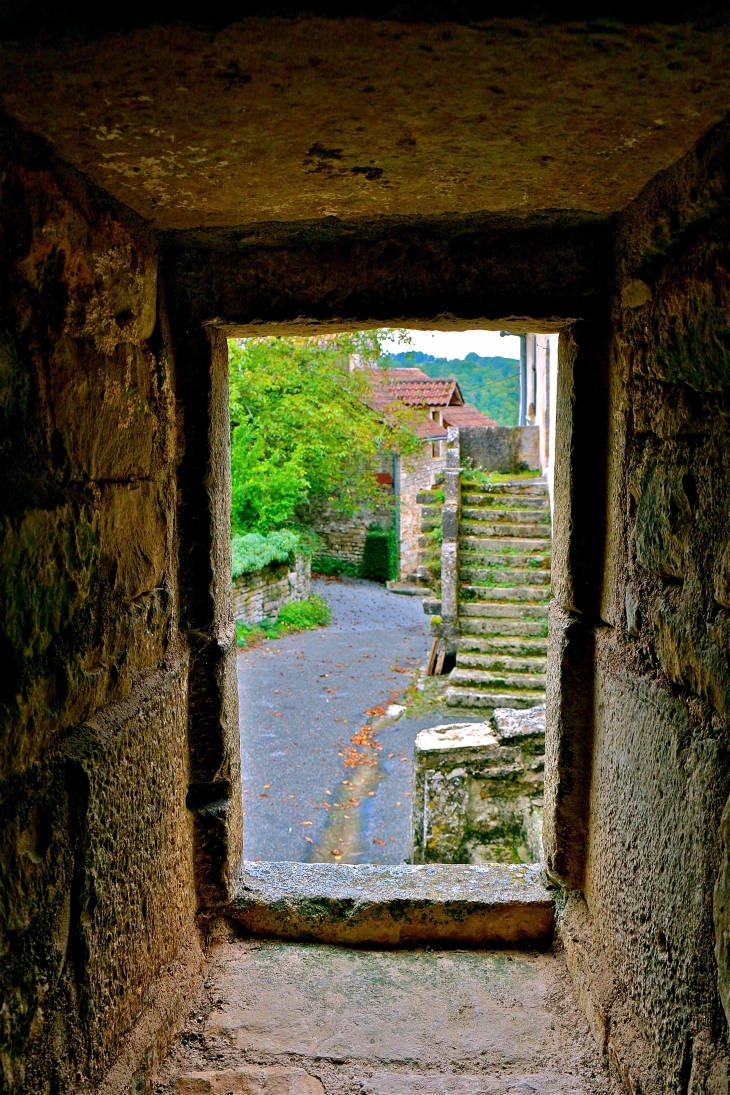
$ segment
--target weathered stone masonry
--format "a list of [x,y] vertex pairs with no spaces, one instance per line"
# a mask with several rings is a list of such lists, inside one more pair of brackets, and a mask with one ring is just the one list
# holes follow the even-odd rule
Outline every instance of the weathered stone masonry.
[[548,865],[586,897],[566,904],[563,933],[569,960],[599,1037],[627,1081],[650,1093],[694,1090],[723,1091],[728,1069],[723,1009],[730,1015],[728,929],[729,856],[725,806],[730,788],[728,721],[730,688],[728,602],[728,362],[730,298],[730,225],[720,199],[729,186],[728,131],[726,123],[708,135],[691,154],[649,184],[617,224],[610,335],[578,326],[561,343],[558,417],[565,427],[558,439],[553,568],[554,604],[550,638],[546,771],[553,773],[547,792],[545,841]]
[[292,564],[272,564],[257,571],[233,579],[232,604],[234,618],[248,625],[256,624],[267,618],[276,618],[279,611],[285,604],[309,599],[311,592],[311,559],[298,554]]
[[[15,1092],[76,1091],[83,1077],[100,1077],[118,1056],[123,1037],[157,993],[164,970],[178,962],[178,995],[183,997],[200,962],[189,819],[185,808],[189,649],[181,629],[178,567],[177,464],[181,441],[176,406],[172,348],[159,286],[158,256],[154,242],[136,217],[94,193],[37,142],[6,126],[0,135],[2,160],[0,298],[4,444],[2,471],[3,628],[2,669],[2,853],[0,860],[4,937],[0,975],[5,1038],[1,1087]],[[164,1023],[156,1045],[165,1047]]]
[[[188,1005],[211,919],[234,915],[241,848],[234,634],[230,573],[226,335],[312,332],[383,324],[561,331],[545,780],[545,860],[558,894],[560,936],[593,1030],[623,1088],[646,1095],[725,1095],[728,1079],[728,638],[728,154],[726,37],[716,28],[611,25],[612,30],[496,20],[489,27],[409,25],[398,40],[407,91],[381,78],[351,88],[331,63],[302,61],[300,23],[283,21],[211,32],[173,26],[62,44],[4,43],[9,109],[22,121],[3,125],[0,146],[2,505],[1,1001],[2,1084],[14,1095],[150,1092],[155,1063]],[[271,34],[312,127],[324,116],[311,103],[370,115],[340,141],[345,159],[302,165],[322,133],[305,129],[259,52],[249,73],[228,63]],[[463,55],[491,65],[489,39],[502,54],[542,66],[545,94],[529,100],[545,124],[527,134],[523,64],[511,63],[494,92],[476,64],[465,101]],[[327,50],[353,42],[367,63],[393,66],[379,27],[360,19],[356,34],[333,23],[317,29]],[[231,129],[252,119],[264,162],[265,198],[250,196],[248,136],[218,162]],[[216,158],[159,174],[188,145],[199,147],[195,126],[216,141]],[[469,165],[451,146],[455,116],[469,129]],[[389,177],[352,173],[387,148]],[[414,102],[427,102],[430,122],[411,138]],[[44,132],[72,168],[19,124]],[[453,156],[461,157],[467,185],[453,180]],[[521,190],[505,189],[504,157]],[[339,907],[330,939],[345,939]],[[177,88],[177,60],[194,78]],[[615,149],[625,124],[639,136]],[[267,167],[287,144],[280,172]]]

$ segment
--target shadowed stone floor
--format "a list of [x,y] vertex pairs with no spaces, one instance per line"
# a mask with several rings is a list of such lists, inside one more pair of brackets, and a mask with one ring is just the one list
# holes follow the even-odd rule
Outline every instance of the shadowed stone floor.
[[576,1001],[560,954],[502,950],[429,950],[371,951],[272,941],[243,941],[232,938],[216,943],[208,965],[204,991],[164,1066],[156,1092],[186,1095],[255,1095],[571,1095],[603,1095],[611,1090],[601,1060]]

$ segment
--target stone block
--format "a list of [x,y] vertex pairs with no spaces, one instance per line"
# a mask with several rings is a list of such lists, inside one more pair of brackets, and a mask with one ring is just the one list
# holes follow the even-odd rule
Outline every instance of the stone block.
[[71,479],[120,480],[148,477],[151,472],[153,449],[158,427],[154,389],[155,361],[152,355],[134,344],[122,343],[103,355],[87,341],[77,341],[64,336],[57,343],[49,359],[49,393],[55,427],[57,462],[65,464]]
[[516,471],[540,469],[539,448],[539,426],[510,427],[460,427],[460,436],[461,458],[463,462],[487,471],[496,471],[507,474]]
[[655,462],[646,469],[640,488],[640,497],[636,515],[636,549],[638,561],[648,570],[659,575],[680,578],[685,574],[685,552],[693,521],[692,509],[685,487],[686,469]]
[[490,862],[534,862],[542,859],[542,829],[545,709],[544,704],[527,710],[496,709],[491,722],[445,724],[421,731],[416,737],[411,852],[411,862],[485,863]]
[[324,1088],[320,1080],[300,1068],[250,1066],[244,1067],[196,1072],[178,1077],[174,1084],[178,1095],[324,1095]]
[[443,943],[476,946],[546,940],[552,931],[553,909],[551,894],[541,885],[538,866],[428,864],[387,866],[335,864],[247,863],[226,915],[247,932],[256,935],[355,946],[404,946],[427,943]]
[[110,587],[126,599],[133,600],[161,585],[166,559],[167,537],[167,522],[163,499],[154,481],[106,484],[102,494],[100,521],[100,567]]

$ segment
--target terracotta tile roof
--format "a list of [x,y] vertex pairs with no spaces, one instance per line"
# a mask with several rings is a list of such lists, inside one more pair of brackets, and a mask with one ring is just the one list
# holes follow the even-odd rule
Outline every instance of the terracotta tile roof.
[[[396,400],[410,406],[420,406],[441,407],[464,404],[463,398],[457,382],[454,378],[430,378],[424,375],[414,377],[410,375],[421,371],[412,369],[373,370],[371,379],[372,391],[372,404],[375,409],[381,409]],[[402,378],[404,373],[409,375],[407,379]]]
[[445,407],[442,413],[443,421],[446,426],[497,426],[496,422],[481,412],[471,404],[466,403],[462,406],[453,406]]
[[430,378],[425,372],[415,367],[395,367],[387,369],[387,375],[389,380],[429,380]]

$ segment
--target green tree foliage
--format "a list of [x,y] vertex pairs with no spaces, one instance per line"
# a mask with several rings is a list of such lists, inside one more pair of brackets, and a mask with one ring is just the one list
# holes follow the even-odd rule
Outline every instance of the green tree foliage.
[[253,531],[265,534],[291,523],[299,506],[316,498],[325,499],[345,513],[382,502],[375,475],[377,456],[381,450],[414,451],[420,444],[409,429],[409,415],[404,408],[389,408],[387,416],[376,414],[366,403],[370,391],[367,369],[349,369],[349,360],[377,361],[380,345],[376,331],[316,340],[301,338],[266,338],[229,341],[232,491],[232,531],[241,534]]
[[417,367],[431,377],[453,376],[459,383],[464,399],[500,425],[511,426],[518,424],[519,394],[519,360],[501,357],[481,357],[473,352],[468,354],[465,359],[453,359],[437,358],[419,351],[411,351],[390,355],[384,355],[381,359],[383,365]]

